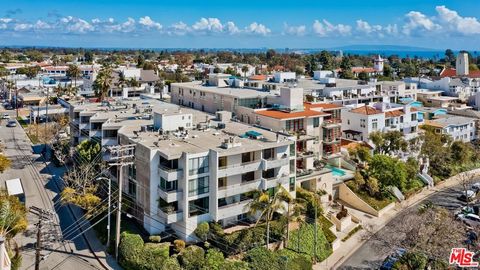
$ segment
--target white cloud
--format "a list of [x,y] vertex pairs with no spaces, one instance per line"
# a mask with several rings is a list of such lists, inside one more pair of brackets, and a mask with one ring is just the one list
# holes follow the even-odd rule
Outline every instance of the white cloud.
[[405,15],[407,22],[403,27],[403,33],[407,35],[414,34],[429,32],[433,32],[441,29],[442,27],[438,24],[437,24],[430,18],[429,18],[424,14],[420,12],[416,11],[410,11],[409,13]]
[[9,23],[13,21],[13,19],[9,18],[0,18],[0,23]]
[[148,16],[146,16],[139,19],[139,24],[144,26],[145,27],[149,29],[155,29],[160,30],[164,27],[159,23],[154,21]]
[[82,19],[70,16],[68,16],[60,19],[60,25],[63,30],[70,33],[79,33],[81,34],[94,31],[95,29],[93,25]]
[[293,35],[302,36],[306,34],[306,27],[305,25],[295,26],[291,26],[286,23],[284,25],[284,33],[286,34]]
[[371,25],[367,22],[362,20],[357,20],[356,23],[356,30],[358,31],[366,34],[377,33],[381,31],[382,31],[383,27],[380,25]]
[[191,28],[193,31],[204,32],[213,32],[215,33],[222,32],[224,27],[220,20],[217,18],[201,18],[199,21],[194,23]]
[[30,30],[33,26],[31,24],[25,23],[17,23],[16,25],[15,23],[14,30],[17,31],[26,31]]
[[351,30],[352,28],[350,25],[340,24],[335,25],[324,19],[321,23],[319,20],[315,20],[312,26],[313,30],[314,33],[321,37],[326,37],[330,35],[331,34],[339,34],[343,36],[347,36],[351,34]]
[[176,23],[175,23],[170,26],[171,30],[167,32],[170,34],[179,35],[185,35],[188,31],[189,33],[190,29],[188,25],[181,21]]
[[245,28],[245,32],[248,33],[262,35],[264,36],[270,34],[271,32],[271,30],[264,25],[256,22],[254,22]]
[[227,32],[231,34],[235,34],[240,32],[239,28],[236,26],[234,22],[230,21],[227,22],[225,27]]
[[33,26],[34,29],[37,30],[43,30],[50,29],[53,27],[48,23],[46,22],[41,20],[37,20],[37,21]]
[[473,34],[480,34],[480,23],[478,19],[473,17],[461,17],[456,11],[448,9],[444,6],[437,6],[436,9],[438,16],[439,22],[447,29],[453,32],[466,35]]

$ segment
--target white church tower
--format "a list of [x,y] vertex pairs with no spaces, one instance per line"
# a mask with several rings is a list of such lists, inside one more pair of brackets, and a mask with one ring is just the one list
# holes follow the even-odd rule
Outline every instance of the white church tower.
[[468,53],[466,52],[459,52],[458,56],[457,54],[456,65],[456,75],[459,76],[464,76],[469,74],[469,66]]
[[374,68],[376,72],[383,72],[384,66],[384,59],[379,55],[377,55],[374,60]]

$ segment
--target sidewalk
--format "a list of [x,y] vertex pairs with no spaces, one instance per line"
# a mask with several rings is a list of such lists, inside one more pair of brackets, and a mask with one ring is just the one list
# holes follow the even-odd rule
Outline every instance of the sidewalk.
[[[371,225],[371,229],[376,232],[383,228],[387,224],[396,216],[401,212],[419,203],[433,194],[450,187],[458,185],[460,182],[458,175],[451,177],[432,188],[426,189],[419,193],[412,196],[401,203],[397,203],[394,209],[386,213],[380,217],[374,217],[367,221],[365,225]],[[335,269],[339,266],[364,244],[367,240],[362,238],[362,231],[360,231],[345,242],[342,242],[341,246],[335,251],[324,261],[313,266],[313,269]],[[475,169],[468,172],[478,176],[480,175],[480,169]]]
[[[86,231],[90,226],[90,222],[88,222],[79,227],[83,233],[86,239],[88,247],[97,259],[98,263],[105,269],[122,269],[118,264],[115,259],[105,251],[106,247],[99,240],[95,232],[92,228]],[[61,167],[55,167],[50,161],[49,163],[45,162],[46,168],[55,179],[53,180],[60,184],[59,177],[65,173],[65,168]],[[74,205],[68,205],[64,207],[68,207],[73,216],[76,223],[84,214],[82,209]]]

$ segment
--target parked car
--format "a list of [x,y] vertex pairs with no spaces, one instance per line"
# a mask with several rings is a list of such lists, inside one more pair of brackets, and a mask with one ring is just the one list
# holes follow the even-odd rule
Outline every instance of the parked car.
[[472,190],[478,193],[480,190],[480,182],[476,182],[478,183],[474,183],[471,188]]
[[478,206],[465,206],[463,207],[462,207],[458,210],[455,212],[455,216],[462,214],[478,214],[479,208]]
[[2,119],[10,119],[10,115],[6,113],[5,112],[2,116]]
[[8,105],[6,105],[3,107],[7,110],[13,110],[13,105],[12,107],[9,103]]
[[17,126],[17,122],[14,120],[10,120],[7,124],[6,126],[9,127],[16,127]]
[[459,214],[455,217],[459,220],[468,225],[473,227],[475,226],[479,226],[480,224],[480,216],[473,214]]
[[396,262],[406,253],[406,250],[401,248],[399,248],[392,254],[387,257],[380,268],[380,270],[391,270]]
[[466,192],[462,192],[462,194],[457,198],[460,200],[465,202],[469,201],[470,202],[474,200],[476,196],[476,195],[475,191],[471,190],[467,190]]

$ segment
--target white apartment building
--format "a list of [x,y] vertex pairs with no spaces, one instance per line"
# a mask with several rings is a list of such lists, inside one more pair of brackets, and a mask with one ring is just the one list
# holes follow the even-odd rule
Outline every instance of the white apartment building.
[[440,118],[432,120],[426,120],[425,125],[433,127],[437,133],[447,134],[451,136],[455,140],[460,140],[466,142],[470,142],[477,139],[477,133],[476,120],[473,118],[458,116],[446,115]]
[[378,131],[385,132],[395,130],[402,132],[406,140],[412,139],[417,136],[418,127],[417,110],[408,104],[404,105],[389,103],[377,103],[372,106],[366,105],[351,109],[345,109],[342,113],[342,127],[343,137],[347,139],[369,142],[369,136],[371,132]]
[[[173,230],[181,239],[194,240],[194,231],[198,223],[205,221],[216,221],[226,226],[243,220],[247,223],[249,218],[247,205],[251,198],[251,190],[272,190],[280,184],[295,197],[296,176],[296,158],[295,137],[264,130],[231,120],[231,112],[218,112],[214,115],[155,100],[132,99],[100,104],[70,104],[70,112],[72,131],[72,141],[74,145],[86,139],[98,140],[104,148],[122,144],[135,144],[135,165],[124,168],[123,190],[135,204],[130,213],[143,224],[144,228],[151,234],[157,234],[166,230]],[[116,180],[116,168],[112,167],[109,176]],[[111,155],[105,152],[103,158],[108,161]]]
[[225,226],[242,221],[248,221],[248,204],[251,200],[251,190],[272,190],[280,184],[295,197],[295,138],[256,128],[230,120],[231,112],[218,112],[216,116],[185,108],[178,107],[170,109],[155,109],[153,113],[153,132],[143,131],[134,126],[125,126],[118,131],[121,144],[135,144],[135,168],[129,176],[129,183],[125,183],[125,188],[128,193],[133,195],[140,210],[133,214],[142,219],[145,229],[152,234],[157,234],[165,230],[173,230],[181,239],[195,240],[194,231],[198,223],[206,221],[216,221]]

